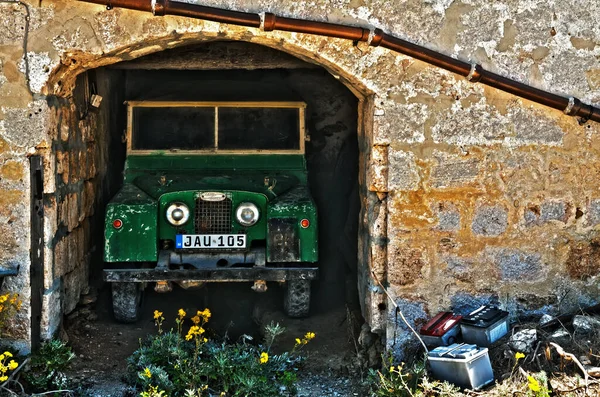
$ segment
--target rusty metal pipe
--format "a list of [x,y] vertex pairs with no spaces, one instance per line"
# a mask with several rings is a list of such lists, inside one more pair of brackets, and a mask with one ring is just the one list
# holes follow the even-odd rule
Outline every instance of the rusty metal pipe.
[[463,76],[473,83],[478,82],[552,108],[560,110],[570,116],[579,117],[585,121],[589,120],[600,122],[600,108],[582,102],[576,98],[568,98],[539,89],[483,69],[480,65],[459,60],[427,48],[387,34],[379,29],[372,30],[359,27],[282,17],[269,13],[262,15],[228,10],[168,0],[78,0],[80,1],[104,5],[108,8],[117,7],[150,12],[156,15],[175,15],[257,28],[261,27],[266,31],[278,30],[318,35],[366,42],[372,46],[380,46]]

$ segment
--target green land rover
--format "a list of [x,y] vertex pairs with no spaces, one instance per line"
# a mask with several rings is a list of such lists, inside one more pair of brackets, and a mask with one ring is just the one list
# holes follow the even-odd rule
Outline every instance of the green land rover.
[[308,188],[305,158],[305,102],[185,102],[129,101],[127,105],[127,152],[123,186],[106,208],[104,256],[105,263],[104,279],[112,284],[113,309],[116,321],[135,322],[140,314],[142,291],[151,282],[159,292],[169,292],[174,282],[185,288],[209,282],[254,282],[252,289],[264,292],[267,280],[285,283],[284,308],[288,316],[299,317],[308,315],[310,296],[310,282],[318,276],[317,210]]

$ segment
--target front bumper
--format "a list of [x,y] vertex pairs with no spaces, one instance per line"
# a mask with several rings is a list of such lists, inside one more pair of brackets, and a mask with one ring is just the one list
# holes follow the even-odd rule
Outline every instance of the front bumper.
[[183,269],[118,269],[104,270],[104,280],[108,282],[146,282],[169,281],[192,281],[215,282],[240,282],[260,280],[269,281],[312,280],[318,278],[318,268],[271,268],[259,266],[250,268],[237,268],[233,267],[205,269],[195,269],[191,270]]

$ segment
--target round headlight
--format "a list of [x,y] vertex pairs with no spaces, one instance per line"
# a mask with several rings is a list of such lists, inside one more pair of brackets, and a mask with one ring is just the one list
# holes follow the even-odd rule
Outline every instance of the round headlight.
[[188,221],[190,213],[189,208],[185,204],[181,203],[173,203],[166,209],[166,217],[169,223],[175,226],[179,226],[184,224]]
[[236,217],[238,222],[243,226],[251,226],[255,224],[259,219],[259,211],[256,205],[252,203],[248,202],[244,202],[239,205],[236,211]]

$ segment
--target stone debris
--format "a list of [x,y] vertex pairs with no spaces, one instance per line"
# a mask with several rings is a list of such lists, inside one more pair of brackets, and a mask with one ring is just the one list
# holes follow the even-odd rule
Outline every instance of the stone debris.
[[527,353],[531,353],[535,349],[536,343],[538,339],[537,335],[537,331],[534,329],[526,329],[515,333],[510,337],[509,342],[510,347],[514,350],[518,352]]
[[572,322],[575,334],[583,334],[587,335],[595,333],[600,331],[600,320],[596,317],[580,315],[576,315]]

